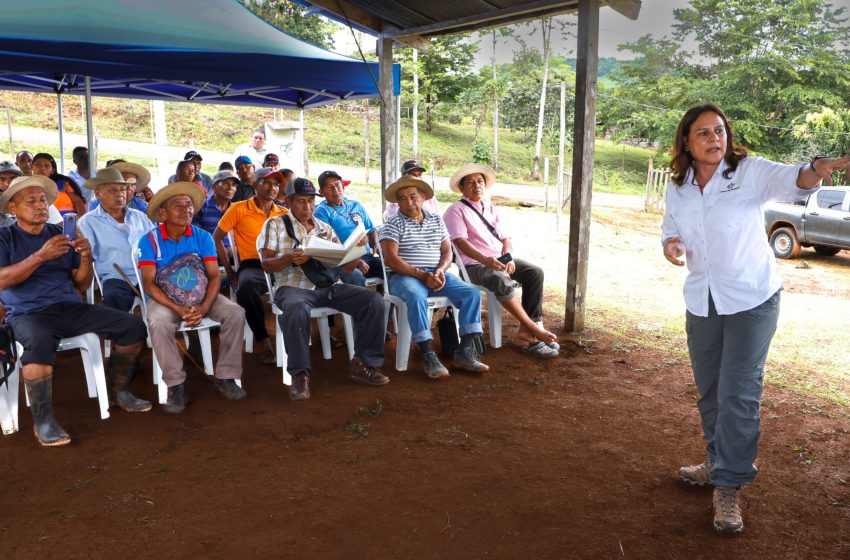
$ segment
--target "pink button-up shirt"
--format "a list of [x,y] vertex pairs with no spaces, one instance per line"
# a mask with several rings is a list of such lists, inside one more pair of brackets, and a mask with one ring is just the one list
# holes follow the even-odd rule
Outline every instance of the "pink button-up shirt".
[[[459,238],[467,239],[473,246],[485,256],[500,257],[503,245],[501,241],[496,239],[473,209],[459,201],[448,208],[443,217],[446,226],[453,241]],[[483,202],[475,203],[464,197],[467,201],[475,206],[495,229],[500,239],[508,237],[501,229],[498,215],[494,206]],[[461,259],[465,265],[475,265],[480,263],[461,252]]]

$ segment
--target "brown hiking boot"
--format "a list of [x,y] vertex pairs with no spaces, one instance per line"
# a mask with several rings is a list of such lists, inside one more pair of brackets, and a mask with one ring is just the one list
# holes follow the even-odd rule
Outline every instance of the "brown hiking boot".
[[715,487],[713,497],[714,518],[713,523],[714,528],[719,532],[736,534],[741,532],[743,528],[743,524],[740,505],[741,492],[740,488],[726,487]]
[[293,400],[307,400],[310,398],[309,377],[308,372],[303,371],[293,375],[293,380],[290,392],[290,398]]
[[355,357],[351,360],[348,372],[350,377],[354,380],[363,382],[375,386],[385,385],[390,381],[388,377],[382,374],[377,368],[365,365],[359,357]]
[[698,465],[686,466],[679,468],[679,475],[681,480],[691,485],[700,486],[711,484],[711,474],[712,476],[714,465],[708,458],[704,463]]

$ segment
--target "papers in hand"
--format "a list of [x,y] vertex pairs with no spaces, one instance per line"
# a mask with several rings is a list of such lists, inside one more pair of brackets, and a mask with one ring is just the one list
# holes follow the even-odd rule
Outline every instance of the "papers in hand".
[[363,224],[359,223],[343,244],[333,242],[314,236],[309,236],[306,242],[302,247],[304,255],[314,258],[329,268],[334,268],[342,266],[362,256],[366,253],[365,245],[357,245],[366,234]]
[[192,327],[188,327],[185,321],[181,321],[179,329],[181,331],[197,330],[216,326],[220,326],[220,323],[204,316],[198,325]]

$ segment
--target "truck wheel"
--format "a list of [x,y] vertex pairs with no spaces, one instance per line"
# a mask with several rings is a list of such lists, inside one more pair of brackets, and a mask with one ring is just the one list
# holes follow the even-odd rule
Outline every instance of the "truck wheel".
[[819,255],[828,256],[832,256],[837,254],[841,249],[833,247],[815,245],[814,248],[815,252]]
[[774,231],[770,238],[770,245],[776,257],[782,259],[787,259],[797,257],[801,250],[801,246],[792,228],[783,227]]

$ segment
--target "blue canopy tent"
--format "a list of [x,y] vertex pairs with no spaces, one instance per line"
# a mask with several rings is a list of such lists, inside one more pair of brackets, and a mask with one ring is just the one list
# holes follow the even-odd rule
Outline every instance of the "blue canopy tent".
[[[4,6],[0,35],[0,88],[36,92],[134,98],[303,109],[346,100],[378,97],[378,65],[332,53],[289,36],[260,19],[234,0],[34,0]],[[393,65],[393,95],[400,93],[400,65]],[[89,113],[89,134],[91,146],[91,122]]]

